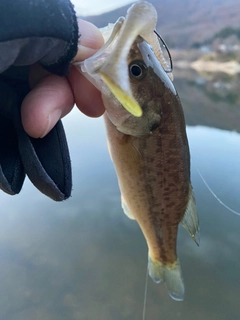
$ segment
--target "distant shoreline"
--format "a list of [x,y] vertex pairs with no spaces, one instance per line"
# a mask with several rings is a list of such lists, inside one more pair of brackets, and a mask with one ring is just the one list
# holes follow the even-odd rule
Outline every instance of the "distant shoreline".
[[229,75],[235,75],[239,73],[240,73],[240,65],[237,61],[233,60],[225,62],[211,61],[207,61],[200,58],[200,59],[193,61],[189,61],[181,59],[176,59],[174,62],[174,67],[178,68],[179,69],[189,69],[189,68],[193,69],[199,73],[204,72],[213,73],[220,72],[225,73]]
[[189,50],[176,50],[172,49],[171,52],[173,60],[174,67],[175,67],[181,70],[188,69],[192,69],[200,73],[216,73],[221,72],[230,75],[235,75],[240,73],[240,64],[239,59],[232,59],[228,56],[223,57],[215,52],[211,52],[210,54],[204,54],[199,50],[195,49]]
[[236,61],[233,60],[225,62],[211,61],[205,61],[201,59],[200,59],[190,63],[190,67],[200,73],[201,72],[212,72],[210,73],[218,72],[222,72],[231,75],[235,75],[238,73],[240,73],[240,64]]

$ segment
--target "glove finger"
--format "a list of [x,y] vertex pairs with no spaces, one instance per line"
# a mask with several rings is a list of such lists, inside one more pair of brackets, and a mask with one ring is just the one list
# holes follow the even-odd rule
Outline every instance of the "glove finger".
[[[44,194],[57,201],[61,201],[68,198],[71,194],[72,182],[70,158],[66,139],[63,127],[61,121],[42,139],[35,139],[28,136],[24,130],[22,124],[20,110],[21,104],[23,99],[29,90],[28,84],[5,76],[0,81],[0,94],[1,98],[0,103],[0,131],[1,135],[0,142],[0,163],[1,167],[0,174],[0,187],[10,193],[13,194],[21,189],[20,182],[23,183],[24,177],[24,170],[34,185]],[[15,178],[18,173],[18,179]],[[19,186],[16,189],[15,185]]]
[[25,171],[32,183],[44,194],[56,201],[61,201],[66,199],[71,195],[72,183],[71,166],[69,153],[65,133],[61,121],[59,121],[53,129],[42,139],[35,139],[28,136],[22,128],[18,130],[19,148],[22,161]]
[[5,192],[12,195],[19,193],[22,187],[25,178],[25,174],[24,170],[18,150],[18,143],[17,138],[14,127],[11,121],[5,118],[4,116],[0,115],[0,188]]
[[3,81],[1,76],[0,81],[0,145],[0,188],[5,192],[12,195],[19,193],[22,187],[25,177],[24,169],[22,164],[20,155],[18,149],[18,141],[14,125],[12,119],[12,110],[15,105],[19,103],[18,98],[15,91],[7,83],[6,79]]

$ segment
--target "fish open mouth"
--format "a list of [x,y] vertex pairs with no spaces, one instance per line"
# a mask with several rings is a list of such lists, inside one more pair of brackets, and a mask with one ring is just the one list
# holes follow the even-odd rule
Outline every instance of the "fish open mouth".
[[100,75],[105,84],[107,85],[109,89],[118,100],[125,109],[131,114],[136,117],[141,117],[143,112],[137,101],[125,91],[112,79],[105,74],[100,72]]

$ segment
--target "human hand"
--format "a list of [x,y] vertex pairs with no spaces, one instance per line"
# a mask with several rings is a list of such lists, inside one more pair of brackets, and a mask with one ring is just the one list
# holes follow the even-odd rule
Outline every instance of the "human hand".
[[[27,95],[23,101],[21,111],[23,127],[29,135],[35,138],[43,137],[54,127],[58,120],[70,112],[75,104],[85,115],[92,117],[100,117],[104,112],[104,107],[102,101],[100,92],[73,66],[71,66],[69,77],[62,77],[49,73],[40,66],[36,64],[31,67],[29,79],[32,89]],[[79,29],[81,33],[79,49],[73,61],[81,61],[87,58],[96,52],[103,44],[103,39],[101,33],[95,26],[88,22],[83,20],[79,20]]]
[[[90,56],[103,45],[103,39],[98,29],[84,20],[79,22],[79,29],[81,34],[79,49],[77,53],[78,37],[78,31],[76,14],[70,0],[49,0],[47,7],[45,1],[37,0],[33,2],[25,1],[13,7],[6,1],[1,2],[1,7],[3,31],[0,35],[1,52],[0,67],[0,94],[1,98],[0,109],[0,189],[9,194],[14,195],[20,192],[26,176],[44,194],[56,201],[61,201],[70,197],[72,188],[72,181],[71,164],[67,141],[62,123],[59,119],[66,115],[76,103],[81,111],[90,116],[96,117],[102,115],[104,110],[100,94],[72,65],[69,75],[65,77],[56,76],[66,74],[70,60],[80,61]],[[14,18],[9,20],[9,13]]]

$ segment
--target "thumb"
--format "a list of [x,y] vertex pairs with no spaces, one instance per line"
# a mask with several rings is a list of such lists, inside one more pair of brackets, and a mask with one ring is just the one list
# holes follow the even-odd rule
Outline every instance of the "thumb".
[[101,33],[97,27],[91,23],[87,21],[79,19],[78,23],[80,36],[79,38],[78,51],[73,61],[75,62],[78,61],[82,61],[93,55],[104,43],[104,40]]

